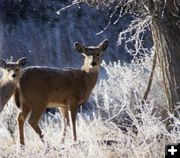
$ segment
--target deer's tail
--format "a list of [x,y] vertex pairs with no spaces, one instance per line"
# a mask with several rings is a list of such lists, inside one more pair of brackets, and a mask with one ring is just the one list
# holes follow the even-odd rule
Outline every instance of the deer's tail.
[[21,104],[20,99],[20,91],[18,87],[17,87],[14,93],[14,97],[15,103],[18,108],[20,108]]

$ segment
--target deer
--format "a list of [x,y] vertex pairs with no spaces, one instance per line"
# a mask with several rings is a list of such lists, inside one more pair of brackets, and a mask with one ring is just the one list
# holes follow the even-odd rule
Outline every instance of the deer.
[[0,112],[1,112],[6,104],[13,94],[14,93],[19,81],[21,74],[23,66],[26,64],[26,58],[24,57],[22,58],[21,58],[15,62],[10,61],[6,61],[6,60],[0,58],[0,67],[2,70],[2,77],[0,79]]
[[78,107],[84,104],[88,99],[98,79],[98,75],[100,70],[101,58],[103,52],[107,49],[108,45],[108,39],[101,41],[97,46],[86,46],[81,44],[77,42],[74,43],[74,47],[78,53],[84,56],[84,63],[81,69],[65,68],[63,69],[51,67],[39,66],[26,67],[23,71],[21,77],[19,81],[19,86],[15,92],[15,101],[17,106],[21,108],[21,112],[19,113],[18,120],[19,129],[20,143],[21,145],[25,145],[24,140],[24,133],[23,129],[24,127],[24,123],[29,113],[30,115],[28,122],[30,125],[39,136],[43,143],[44,141],[44,135],[39,127],[38,123],[43,113],[45,112],[46,108],[50,108],[54,107],[59,109],[62,115],[63,121],[63,135],[61,141],[63,143],[66,135],[67,126],[69,125],[69,121],[71,121],[73,137],[73,141],[77,141],[76,128],[76,119],[77,111]]

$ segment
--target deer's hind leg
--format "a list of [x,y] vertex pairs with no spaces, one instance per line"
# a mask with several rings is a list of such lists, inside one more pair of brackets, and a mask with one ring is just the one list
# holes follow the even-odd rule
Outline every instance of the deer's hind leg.
[[26,144],[24,142],[24,124],[25,120],[27,117],[31,109],[30,108],[26,103],[22,103],[22,111],[19,113],[18,118],[19,133],[20,139],[20,144],[22,145]]
[[31,114],[29,119],[28,122],[34,130],[39,136],[42,142],[44,143],[44,137],[40,128],[38,124],[39,120],[46,109],[46,106],[33,106]]
[[62,114],[64,124],[62,138],[61,137],[61,142],[64,143],[67,130],[67,127],[69,124],[68,110],[67,107],[60,107],[59,109],[61,112],[61,116]]

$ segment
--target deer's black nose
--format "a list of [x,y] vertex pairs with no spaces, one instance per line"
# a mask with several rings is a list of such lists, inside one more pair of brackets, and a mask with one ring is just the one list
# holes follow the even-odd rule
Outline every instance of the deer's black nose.
[[96,64],[95,60],[94,62],[93,60],[91,63],[92,66],[95,66]]
[[16,76],[16,74],[13,74],[12,77],[15,78]]

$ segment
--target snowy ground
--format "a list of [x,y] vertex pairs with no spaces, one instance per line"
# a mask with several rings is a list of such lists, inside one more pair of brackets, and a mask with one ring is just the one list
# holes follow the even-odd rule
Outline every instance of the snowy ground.
[[[108,79],[99,81],[94,90],[89,100],[90,108],[86,109],[89,111],[80,110],[78,114],[77,129],[78,140],[85,143],[73,143],[71,135],[71,131],[69,131],[64,144],[60,143],[62,132],[61,117],[58,112],[54,115],[45,115],[40,124],[45,136],[46,143],[42,144],[39,138],[26,122],[25,129],[25,142],[26,144],[24,148],[20,147],[19,143],[18,128],[15,120],[18,112],[12,100],[8,104],[0,115],[0,157],[20,157],[37,158],[52,157],[95,158],[114,158],[118,157],[125,158],[150,158],[165,157],[165,144],[180,142],[180,133],[173,129],[171,133],[167,132],[163,122],[168,113],[169,112],[164,112],[166,108],[166,102],[163,93],[161,78],[159,71],[159,67],[157,66],[154,80],[151,92],[148,97],[148,101],[144,106],[140,103],[148,80],[148,76],[151,68],[152,61],[152,57],[146,57],[146,60],[141,63],[135,62],[122,66],[120,63],[102,64],[107,71]],[[106,143],[100,143],[96,140],[114,140],[118,142],[110,145]],[[176,120],[174,127],[178,128],[179,120]],[[126,128],[126,132],[120,130]],[[139,113],[139,108],[142,112]],[[139,132],[134,132],[134,129]],[[174,117],[171,114],[170,117]]]

